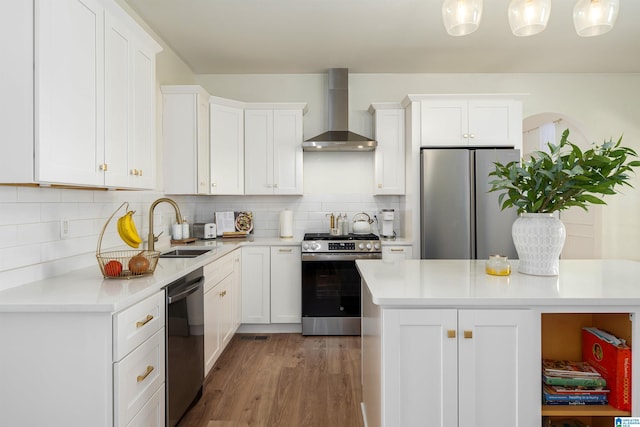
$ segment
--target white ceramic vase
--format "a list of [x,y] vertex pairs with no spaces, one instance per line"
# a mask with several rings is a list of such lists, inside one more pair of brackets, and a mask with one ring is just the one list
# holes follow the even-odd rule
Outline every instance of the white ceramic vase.
[[559,257],[565,241],[566,231],[563,223],[553,213],[522,213],[514,222],[512,228],[512,236],[519,258],[518,269],[519,273],[544,276],[553,276],[559,274]]

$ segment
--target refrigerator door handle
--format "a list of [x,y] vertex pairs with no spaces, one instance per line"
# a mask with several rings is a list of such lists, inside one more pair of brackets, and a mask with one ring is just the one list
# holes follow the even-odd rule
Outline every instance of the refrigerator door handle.
[[476,200],[476,150],[469,150],[469,178],[470,180],[469,185],[471,189],[470,194],[470,205],[471,213],[469,217],[470,225],[469,223],[471,241],[470,242],[470,247],[471,259],[477,259],[477,240],[476,231],[477,223],[476,219],[477,215]]

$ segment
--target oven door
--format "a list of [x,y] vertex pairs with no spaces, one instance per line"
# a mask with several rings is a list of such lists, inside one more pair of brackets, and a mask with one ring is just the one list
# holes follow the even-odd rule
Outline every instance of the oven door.
[[360,317],[360,306],[361,280],[355,264],[356,259],[381,259],[381,253],[348,254],[302,253],[302,317]]

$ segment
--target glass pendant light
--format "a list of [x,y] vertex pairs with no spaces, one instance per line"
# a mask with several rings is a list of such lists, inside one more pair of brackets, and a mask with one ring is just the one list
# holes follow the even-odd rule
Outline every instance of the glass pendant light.
[[445,27],[448,33],[453,36],[462,36],[472,33],[478,29],[482,14],[482,0],[445,0],[443,4],[442,11],[443,19]]
[[551,0],[512,0],[509,5],[508,10],[508,18],[511,29],[514,35],[519,36],[530,36],[542,32],[546,27],[550,14]]
[[614,26],[619,10],[619,0],[578,0],[574,7],[573,14],[574,25],[578,35],[584,37],[596,36],[609,32]]

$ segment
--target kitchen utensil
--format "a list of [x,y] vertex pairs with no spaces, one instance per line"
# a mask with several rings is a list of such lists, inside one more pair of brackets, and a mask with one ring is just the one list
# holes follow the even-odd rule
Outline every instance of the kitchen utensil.
[[352,229],[354,234],[367,234],[371,233],[371,225],[373,221],[368,214],[364,213],[357,213],[354,217]]

